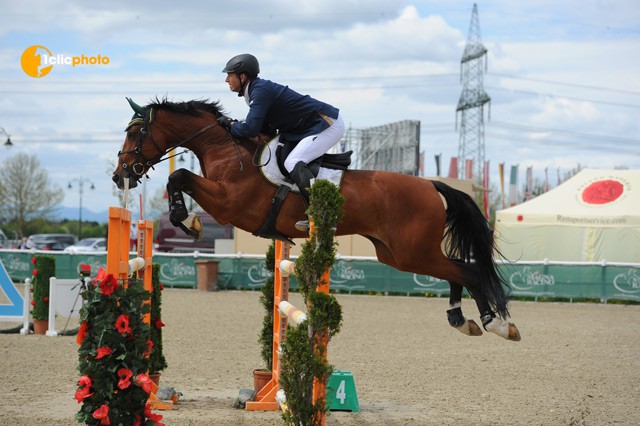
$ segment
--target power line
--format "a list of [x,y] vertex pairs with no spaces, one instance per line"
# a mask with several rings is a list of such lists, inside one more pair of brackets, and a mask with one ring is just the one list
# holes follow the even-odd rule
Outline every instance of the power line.
[[488,74],[499,76],[504,78],[520,80],[532,81],[541,83],[558,85],[592,90],[614,92],[618,93],[636,95],[640,95],[640,92],[636,91],[625,90],[612,88],[607,88],[599,86],[588,85],[573,83],[561,82],[553,80],[534,78],[528,77],[516,76],[508,74],[496,73],[490,73]]
[[521,130],[540,133],[543,132],[559,133],[571,136],[595,140],[604,140],[612,142],[617,142],[633,144],[640,144],[640,140],[615,136],[601,135],[596,135],[573,131],[558,129],[551,129],[531,126],[495,121],[491,123],[498,126],[517,130]]
[[[488,131],[486,134],[488,138],[506,140],[512,143],[520,141],[537,145],[543,145],[552,147],[575,148],[583,150],[598,151],[601,153],[607,148],[601,145],[595,145],[586,143],[563,141],[557,139],[543,138],[545,139],[533,138],[523,138],[509,134],[496,133]],[[640,149],[633,147],[616,145],[616,150],[618,154],[628,154],[636,156],[640,156]]]
[[614,106],[630,108],[640,108],[640,105],[630,104],[615,102],[601,100],[597,100],[584,98],[573,96],[568,96],[549,93],[544,93],[538,92],[513,89],[502,88],[496,87],[488,87],[495,91],[505,91],[509,92],[529,95],[539,97],[539,96],[555,98],[561,98],[570,100],[588,102],[598,104],[610,105]]

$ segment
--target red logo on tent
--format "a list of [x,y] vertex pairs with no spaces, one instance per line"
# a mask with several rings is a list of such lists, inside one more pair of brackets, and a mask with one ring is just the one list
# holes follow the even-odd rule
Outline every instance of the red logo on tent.
[[583,190],[582,195],[582,199],[585,203],[592,204],[604,204],[612,202],[621,196],[624,190],[623,184],[615,180],[602,180],[592,183]]

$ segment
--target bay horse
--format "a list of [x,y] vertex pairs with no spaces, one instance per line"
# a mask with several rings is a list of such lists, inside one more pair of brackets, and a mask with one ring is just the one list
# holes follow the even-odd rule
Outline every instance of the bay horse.
[[[521,339],[517,327],[509,321],[508,300],[505,290],[506,285],[495,265],[494,258],[497,254],[490,225],[471,197],[441,182],[398,173],[372,170],[346,170],[344,174],[340,191],[345,198],[342,223],[337,224],[336,235],[362,235],[373,244],[379,261],[399,270],[436,277],[448,281],[450,285],[450,305],[447,311],[449,324],[465,334],[474,336],[481,335],[482,331],[475,321],[464,317],[461,307],[463,286],[475,300],[484,329],[509,340],[516,341]],[[112,179],[120,189],[134,188],[152,166],[165,159],[170,150],[177,147],[188,148],[198,158],[203,177],[180,168],[169,176],[167,187],[169,196],[171,221],[197,237],[185,206],[183,192],[189,195],[220,224],[230,224],[249,232],[255,232],[264,221],[277,189],[261,175],[256,158],[262,148],[262,142],[254,139],[235,139],[215,120],[224,114],[219,103],[200,100],[173,102],[157,99],[143,108],[128,99],[135,114],[126,130],[126,135]],[[295,228],[296,221],[307,219],[301,197],[291,195],[285,198],[275,225],[278,232],[291,238],[306,238],[306,233]]]

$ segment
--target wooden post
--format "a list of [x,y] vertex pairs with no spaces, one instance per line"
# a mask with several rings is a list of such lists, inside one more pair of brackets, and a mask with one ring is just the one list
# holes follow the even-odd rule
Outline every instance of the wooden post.
[[248,401],[245,406],[246,410],[253,411],[259,410],[264,411],[274,411],[279,409],[278,403],[276,399],[276,394],[279,389],[279,376],[281,369],[280,354],[280,346],[284,341],[288,327],[288,317],[279,311],[279,303],[282,301],[288,301],[289,289],[289,276],[282,273],[279,267],[282,260],[289,259],[290,247],[288,243],[276,240],[275,245],[274,297],[273,314],[273,335],[272,358],[272,378],[258,393],[254,401]]

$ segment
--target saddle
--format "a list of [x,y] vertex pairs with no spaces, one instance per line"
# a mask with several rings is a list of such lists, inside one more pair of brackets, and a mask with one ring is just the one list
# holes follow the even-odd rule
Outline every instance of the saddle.
[[[284,166],[284,161],[295,147],[296,143],[288,141],[281,142],[279,137],[276,137],[264,146],[259,156],[259,166],[264,177],[278,189],[272,199],[270,208],[263,223],[253,234],[260,237],[279,240],[294,244],[290,238],[276,230],[275,226],[277,217],[286,197],[290,191],[299,192],[297,187],[293,182]],[[352,150],[342,153],[326,154],[308,163],[308,167],[316,178],[329,180],[339,188],[341,184],[344,172],[351,163]]]

